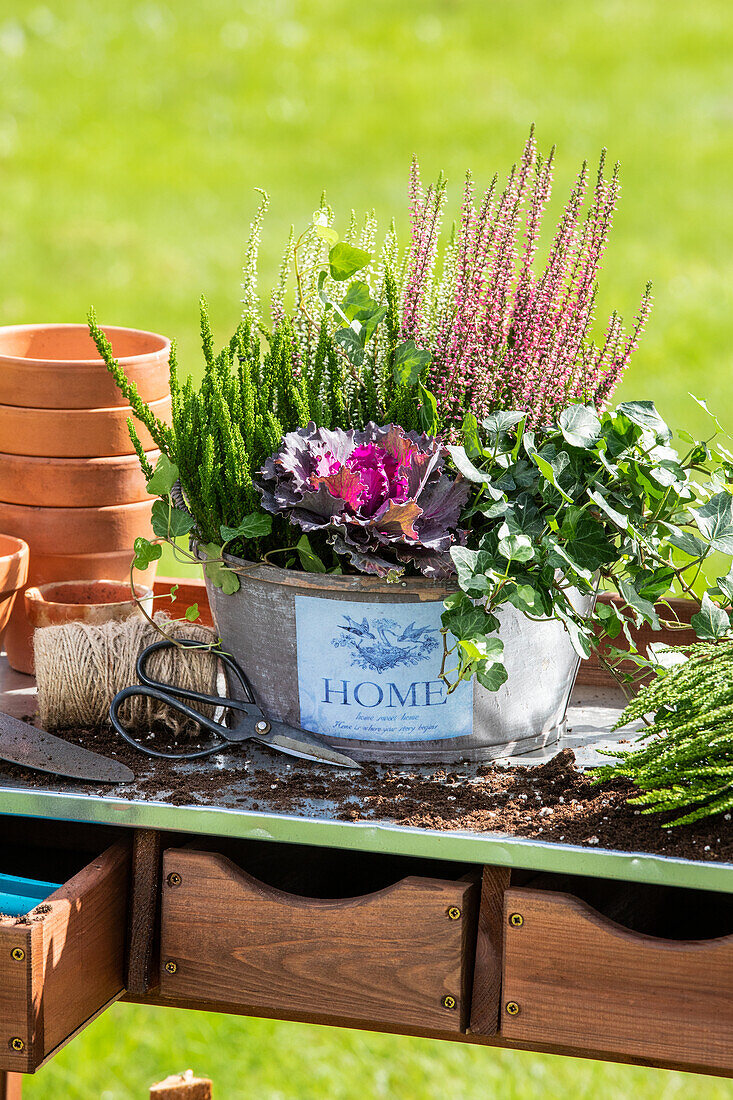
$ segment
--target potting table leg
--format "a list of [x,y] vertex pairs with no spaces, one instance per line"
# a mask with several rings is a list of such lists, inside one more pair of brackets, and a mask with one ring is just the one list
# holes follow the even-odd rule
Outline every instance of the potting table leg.
[[0,1100],[21,1100],[22,1092],[22,1074],[0,1071]]

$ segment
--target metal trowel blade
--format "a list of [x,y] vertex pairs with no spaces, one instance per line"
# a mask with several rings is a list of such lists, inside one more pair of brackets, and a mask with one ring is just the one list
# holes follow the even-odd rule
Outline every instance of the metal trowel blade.
[[124,764],[70,743],[0,711],[0,759],[38,771],[79,780],[101,783],[128,783],[134,780],[134,773]]

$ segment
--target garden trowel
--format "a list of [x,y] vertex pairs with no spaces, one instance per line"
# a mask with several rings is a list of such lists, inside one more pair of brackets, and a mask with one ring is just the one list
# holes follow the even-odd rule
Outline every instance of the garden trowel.
[[124,764],[70,743],[0,711],[0,760],[23,766],[34,770],[68,778],[99,783],[125,783],[134,781],[134,773]]

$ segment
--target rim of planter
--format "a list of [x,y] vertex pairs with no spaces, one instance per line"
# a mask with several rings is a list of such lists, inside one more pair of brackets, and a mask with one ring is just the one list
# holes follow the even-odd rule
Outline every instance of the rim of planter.
[[[266,563],[253,562],[230,554],[224,551],[223,559],[247,568],[244,574],[238,573],[241,582],[249,578],[262,582],[292,587],[323,590],[346,593],[353,591],[386,594],[396,592],[413,594],[425,599],[438,599],[458,590],[457,578],[454,582],[443,579],[438,580],[425,577],[403,577],[395,582],[388,582],[383,578],[363,574],[353,575],[343,575],[323,573],[312,573],[300,570],[287,569]],[[196,544],[195,549],[199,560],[203,560]]]
[[[74,323],[39,323],[0,327],[0,403],[37,408],[79,408],[126,405],[126,401],[109,374],[90,336],[86,325]],[[114,355],[123,370],[137,386],[142,399],[147,402],[158,400],[167,395],[169,389],[168,368],[171,340],[160,334],[128,327],[104,325],[102,330],[110,341]],[[43,337],[43,350],[33,348],[33,342],[40,344]]]

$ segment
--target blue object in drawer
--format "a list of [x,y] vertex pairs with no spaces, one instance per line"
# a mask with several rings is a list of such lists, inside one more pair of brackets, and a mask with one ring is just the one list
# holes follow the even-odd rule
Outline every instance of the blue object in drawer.
[[58,889],[59,885],[35,880],[0,874],[0,913],[9,916],[24,916]]

